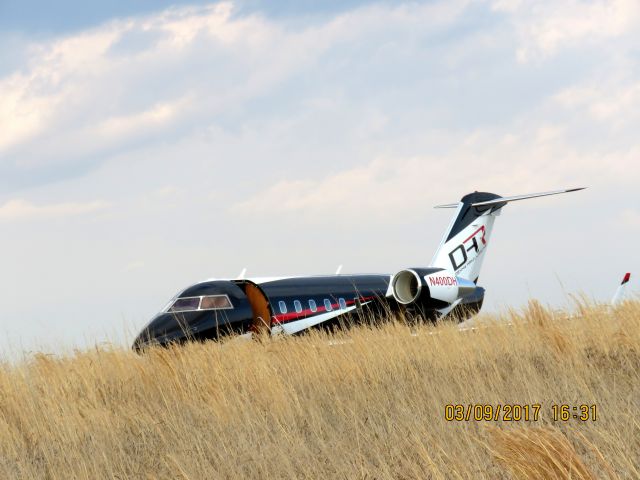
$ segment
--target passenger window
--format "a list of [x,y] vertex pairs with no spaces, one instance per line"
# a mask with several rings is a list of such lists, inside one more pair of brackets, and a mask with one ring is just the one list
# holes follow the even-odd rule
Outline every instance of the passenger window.
[[294,302],[294,306],[296,313],[301,313],[302,311],[302,306],[300,301],[299,300],[295,300]]
[[346,309],[347,307],[346,302],[344,298],[340,298],[339,300],[339,304],[341,309]]
[[309,306],[312,312],[317,312],[317,306],[315,300],[311,299],[309,301]]
[[332,309],[332,305],[330,300],[329,299],[325,299],[324,302],[324,304],[326,311],[331,311]]
[[286,314],[287,313],[287,309],[286,304],[284,301],[279,301],[279,307],[280,311],[282,314]]

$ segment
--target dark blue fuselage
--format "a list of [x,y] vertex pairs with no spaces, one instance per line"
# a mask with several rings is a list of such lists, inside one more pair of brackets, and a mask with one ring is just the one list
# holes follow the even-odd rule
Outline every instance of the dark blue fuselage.
[[[327,328],[338,324],[342,326],[378,321],[390,317],[389,314],[408,307],[399,305],[389,291],[391,275],[343,275],[298,277],[258,280],[215,280],[198,283],[186,289],[174,298],[164,310],[155,316],[135,340],[134,347],[141,348],[150,344],[165,344],[190,340],[217,339],[226,334],[288,333],[293,334],[312,328]],[[227,297],[233,308],[213,309],[202,308],[209,296]],[[465,302],[465,307],[471,312],[480,310],[485,289],[478,287],[476,295]],[[193,299],[193,307],[184,311],[172,311],[172,304],[182,299]],[[416,305],[425,318],[433,318],[437,312],[433,304]]]

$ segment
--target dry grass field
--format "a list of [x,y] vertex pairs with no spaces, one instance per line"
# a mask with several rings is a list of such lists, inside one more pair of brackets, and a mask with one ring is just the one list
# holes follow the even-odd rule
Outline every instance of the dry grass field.
[[[480,328],[460,332],[454,323],[410,328],[400,322],[376,328],[362,328],[333,336],[319,333],[299,337],[186,345],[182,348],[152,349],[142,356],[120,347],[102,348],[61,356],[34,355],[20,362],[0,364],[0,478],[56,479],[149,478],[270,478],[363,479],[640,478],[640,302],[629,302],[614,311],[595,307],[579,307],[572,316],[550,312],[533,302],[521,312],[511,312],[499,318],[481,317]],[[539,418],[527,421],[474,420],[475,410],[467,421],[445,421],[446,404],[470,405],[540,405]],[[597,420],[553,420],[552,404],[596,405]]]

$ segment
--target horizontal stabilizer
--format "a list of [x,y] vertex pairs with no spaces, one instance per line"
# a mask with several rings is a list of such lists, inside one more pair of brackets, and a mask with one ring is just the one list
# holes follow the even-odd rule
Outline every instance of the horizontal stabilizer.
[[471,204],[471,206],[486,206],[498,204],[503,203],[507,203],[513,201],[517,201],[526,199],[559,194],[573,192],[582,190],[587,187],[580,187],[576,188],[559,190],[537,193],[521,195],[506,197],[502,197],[497,199],[481,202]]
[[[545,196],[555,195],[557,194],[573,192],[585,189],[587,187],[580,187],[578,188],[565,189],[552,191],[505,197],[496,198],[489,200],[469,204],[474,207],[481,206],[487,206],[507,203],[509,202]],[[449,204],[438,205],[433,208],[457,208],[461,203],[449,203]]]

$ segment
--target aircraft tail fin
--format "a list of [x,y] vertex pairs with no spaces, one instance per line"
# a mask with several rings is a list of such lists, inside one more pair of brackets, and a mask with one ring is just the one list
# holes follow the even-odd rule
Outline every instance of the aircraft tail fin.
[[630,279],[630,273],[626,273],[623,278],[621,283],[618,287],[612,299],[611,304],[614,306],[620,304],[624,299],[625,294],[628,283]]
[[526,199],[572,192],[584,189],[582,188],[573,188],[539,193],[502,197],[494,193],[482,192],[474,192],[464,196],[458,203],[441,205],[434,208],[456,208],[457,210],[433,258],[431,265],[453,271],[458,276],[477,283],[480,271],[496,217],[500,214],[502,208],[508,203]]

